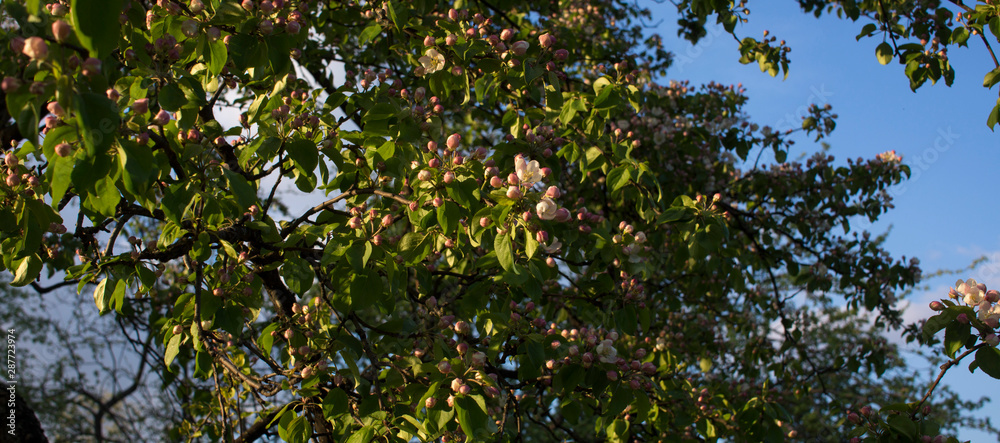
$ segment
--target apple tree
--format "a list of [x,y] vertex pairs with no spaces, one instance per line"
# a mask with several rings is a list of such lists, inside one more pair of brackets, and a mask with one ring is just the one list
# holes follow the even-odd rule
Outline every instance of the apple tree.
[[[891,257],[880,238],[851,226],[859,220],[875,220],[892,206],[886,189],[910,173],[893,152],[839,163],[825,150],[795,150],[797,132],[819,140],[835,128],[833,109],[815,105],[799,130],[779,132],[751,121],[741,86],[663,81],[671,60],[659,37],[644,32],[650,12],[631,2],[610,0],[525,1],[107,0],[4,2],[0,145],[4,148],[0,244],[14,286],[72,286],[146,345],[140,355],[178,412],[166,426],[165,437],[247,442],[271,435],[290,441],[626,441],[834,439],[853,431],[849,410],[872,402],[901,403],[919,382],[904,366],[883,331],[902,326],[898,297],[920,279],[918,261]],[[912,439],[953,430],[960,418],[928,406],[895,432]],[[755,44],[743,55],[785,70],[784,50]],[[692,36],[713,12],[706,2],[681,3]],[[731,30],[739,7],[722,20]],[[96,439],[103,439],[100,417],[94,417]]]

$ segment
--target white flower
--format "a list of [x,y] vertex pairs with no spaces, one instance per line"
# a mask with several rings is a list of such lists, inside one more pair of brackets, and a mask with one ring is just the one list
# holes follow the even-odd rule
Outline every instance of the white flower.
[[887,163],[897,163],[901,162],[901,156],[896,154],[895,150],[890,150],[892,151],[887,151],[877,155],[877,159],[882,162]]
[[445,57],[432,47],[426,51],[424,56],[420,57],[418,60],[422,65],[425,74],[431,74],[443,68],[445,63]]
[[596,348],[595,350],[599,357],[602,362],[607,363],[615,363],[617,360],[617,351],[614,347],[612,341],[606,339],[601,342]]
[[956,288],[958,292],[964,295],[964,302],[968,305],[977,305],[984,299],[984,291],[975,280],[970,278],[963,283],[960,279],[956,283]]
[[521,184],[530,187],[541,180],[542,176],[538,162],[533,160],[528,162],[524,159],[523,155],[519,154],[515,158],[515,172]]
[[551,220],[555,218],[558,210],[558,206],[551,198],[547,197],[543,197],[536,206],[536,212],[539,218],[543,220]]
[[548,245],[544,245],[543,248],[547,254],[551,254],[555,253],[561,248],[562,244],[557,238],[553,237]]

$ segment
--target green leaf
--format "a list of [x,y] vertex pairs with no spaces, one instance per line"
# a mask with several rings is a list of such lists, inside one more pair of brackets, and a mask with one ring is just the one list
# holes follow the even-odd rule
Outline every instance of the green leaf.
[[375,432],[374,428],[370,426],[366,426],[353,434],[347,441],[346,443],[368,443],[373,441],[373,437]]
[[615,387],[606,411],[604,415],[607,418],[614,418],[623,411],[631,402],[634,397],[632,390],[620,384]]
[[997,104],[991,111],[989,115],[987,123],[988,127],[992,131],[994,126],[1000,121],[1000,100],[998,100]]
[[910,439],[914,438],[917,432],[917,424],[905,414],[897,414],[895,415],[890,415],[887,421],[888,426],[899,433],[904,435]]
[[864,25],[860,33],[856,37],[856,41],[860,41],[861,37],[867,37],[872,35],[872,33],[876,31],[877,27],[874,23],[869,23]]
[[967,323],[962,323],[958,321],[954,321],[949,323],[945,331],[945,340],[944,344],[946,353],[950,357],[954,357],[956,352],[963,347],[971,334],[971,325]]
[[338,416],[348,412],[348,399],[347,395],[342,389],[334,388],[327,394],[322,403],[323,416],[331,421]]
[[291,291],[299,295],[304,294],[308,289],[312,287],[315,276],[314,272],[309,262],[302,258],[297,254],[286,254],[284,262],[281,268],[281,275]]
[[446,201],[443,205],[437,208],[437,215],[438,221],[442,227],[445,234],[450,235],[456,231],[458,227],[458,221],[460,217],[460,211],[458,206],[454,202]]
[[606,179],[607,184],[611,187],[611,192],[617,191],[629,183],[631,177],[629,168],[625,165],[621,165],[608,172]]
[[118,47],[118,41],[120,34],[119,16],[122,10],[122,0],[72,0],[69,8],[76,35],[83,46],[89,50],[92,56],[103,59]]
[[203,41],[203,46],[202,53],[211,76],[215,77],[221,74],[228,60],[228,51],[223,40],[219,39],[212,41],[206,37]]
[[111,217],[115,215],[116,209],[121,199],[120,193],[115,185],[115,180],[111,177],[105,176],[95,183],[94,193],[89,195],[83,202],[83,206],[107,217]]
[[987,345],[979,349],[976,353],[976,362],[985,373],[995,379],[1000,379],[1000,351],[995,347]]
[[514,263],[514,259],[512,251],[512,241],[509,234],[498,235],[495,237],[494,245],[495,251],[499,262],[503,268],[508,271],[512,270]]
[[229,184],[230,189],[237,200],[241,208],[248,208],[257,203],[257,195],[254,189],[242,175],[224,168],[223,172]]
[[956,314],[954,311],[949,310],[940,313],[927,319],[924,324],[922,330],[925,339],[929,339],[942,329],[943,329],[955,318]]
[[486,424],[488,417],[477,401],[468,396],[459,396],[455,398],[455,407],[458,417],[460,425],[464,433],[474,439],[479,435],[483,433],[488,433]]
[[983,83],[984,87],[990,88],[997,83],[1000,79],[1000,67],[999,67],[992,70],[985,75]]
[[79,95],[73,104],[78,115],[78,124],[84,144],[90,156],[96,156],[98,152],[107,151],[114,141],[119,129],[120,119],[117,107],[111,100],[102,95],[87,92]]
[[381,34],[382,30],[381,26],[377,23],[374,22],[362,31],[359,37],[359,44],[363,46],[380,34]]
[[187,104],[187,100],[184,93],[178,85],[174,83],[169,83],[160,90],[158,97],[158,104],[165,110],[172,112],[179,110]]
[[169,366],[178,354],[179,352],[179,348],[182,336],[180,335],[173,335],[170,340],[166,348],[164,355],[164,360],[166,365]]
[[259,337],[257,342],[260,348],[269,354],[273,345],[274,337],[272,337],[271,333],[278,330],[278,323],[271,323],[265,328],[264,328]]
[[877,60],[883,65],[887,65],[891,61],[893,57],[893,48],[888,42],[884,42],[877,46],[876,51]]
[[318,164],[318,149],[314,142],[306,140],[296,140],[286,145],[286,149],[290,157],[299,169],[302,174],[311,174],[316,168]]
[[10,285],[18,287],[29,285],[37,277],[43,266],[43,262],[37,254],[31,254],[23,259],[15,272],[15,276]]

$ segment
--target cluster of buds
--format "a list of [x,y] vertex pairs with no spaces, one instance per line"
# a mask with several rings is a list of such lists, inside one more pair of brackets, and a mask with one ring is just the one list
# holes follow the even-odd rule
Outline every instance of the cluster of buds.
[[[976,318],[984,327],[979,328],[983,342],[995,347],[1000,343],[1000,339],[997,335],[997,330],[1000,324],[1000,292],[992,289],[988,290],[986,285],[970,278],[964,281],[959,279],[956,284],[949,292],[949,298],[961,302],[974,309],[976,313]],[[952,304],[953,302],[932,301],[929,307],[935,311],[942,311],[948,308],[948,304]],[[959,322],[968,323],[972,320],[964,313],[960,313],[955,317]]]

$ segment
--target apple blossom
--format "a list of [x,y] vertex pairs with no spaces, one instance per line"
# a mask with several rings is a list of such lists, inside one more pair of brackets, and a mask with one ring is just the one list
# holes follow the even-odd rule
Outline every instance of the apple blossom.
[[985,289],[980,288],[976,280],[970,278],[964,282],[961,280],[956,281],[956,291],[963,295],[963,301],[969,305],[977,305],[984,297]]
[[529,162],[524,159],[523,155],[519,154],[515,158],[515,172],[521,184],[529,187],[540,181],[541,177],[538,162],[533,160]]
[[522,40],[516,42],[511,46],[511,50],[515,55],[519,56],[523,56],[527,51],[530,45],[528,42]]
[[559,208],[556,204],[551,198],[547,197],[543,197],[536,206],[536,212],[539,218],[543,220],[552,220],[555,218]]
[[438,71],[444,67],[445,61],[445,57],[432,47],[426,51],[424,56],[420,57],[418,60],[421,64],[424,70],[424,74],[431,74]]

